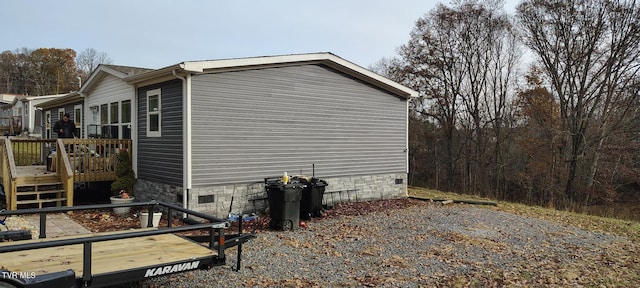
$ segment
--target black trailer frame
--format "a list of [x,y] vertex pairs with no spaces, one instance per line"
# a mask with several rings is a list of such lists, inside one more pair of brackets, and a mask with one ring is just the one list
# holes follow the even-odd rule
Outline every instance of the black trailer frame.
[[[40,219],[39,238],[46,238],[46,214],[53,213],[120,207],[130,207],[143,206],[147,208],[150,214],[161,209],[168,212],[168,226],[153,230],[133,231],[122,231],[122,233],[57,240],[53,238],[49,241],[22,244],[18,241],[13,242],[9,245],[0,246],[0,287],[55,287],[103,287],[133,282],[153,277],[200,269],[208,269],[214,266],[220,266],[226,264],[225,249],[238,245],[236,272],[240,269],[240,262],[242,250],[242,244],[256,237],[253,233],[249,234],[242,234],[242,219],[239,223],[238,233],[225,235],[225,230],[231,226],[228,221],[199,212],[193,211],[176,205],[155,201],[115,204],[88,205],[68,207],[54,207],[38,209],[25,209],[9,211],[0,211],[0,216],[32,214],[39,214]],[[172,234],[201,245],[208,242],[207,248],[212,251],[211,256],[190,258],[186,261],[171,262],[99,274],[92,273],[92,243],[156,235]],[[38,275],[32,275],[22,272],[13,272],[2,268],[3,253],[53,247],[58,247],[78,244],[83,244],[82,275],[76,275],[72,269]],[[174,213],[183,213],[183,221],[190,216],[201,218],[210,223],[188,224],[195,221],[184,221],[186,226],[173,227],[171,219]],[[181,236],[174,233],[204,229],[209,235],[199,236]],[[147,227],[152,227],[151,216]]]

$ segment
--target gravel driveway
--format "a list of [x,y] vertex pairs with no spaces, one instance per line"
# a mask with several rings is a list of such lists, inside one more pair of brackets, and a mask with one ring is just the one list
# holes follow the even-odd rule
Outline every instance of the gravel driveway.
[[257,234],[258,238],[243,246],[242,268],[238,273],[232,270],[236,255],[235,249],[228,250],[228,265],[205,271],[195,271],[154,279],[136,284],[136,287],[416,287],[448,287],[527,286],[550,287],[615,286],[635,279],[611,279],[610,270],[624,268],[623,260],[615,259],[618,252],[629,246],[637,247],[626,238],[586,231],[575,227],[544,220],[515,215],[481,207],[461,204],[447,205],[419,201],[415,205],[403,209],[372,213],[365,216],[342,216],[310,221],[308,229],[291,232],[266,231]]

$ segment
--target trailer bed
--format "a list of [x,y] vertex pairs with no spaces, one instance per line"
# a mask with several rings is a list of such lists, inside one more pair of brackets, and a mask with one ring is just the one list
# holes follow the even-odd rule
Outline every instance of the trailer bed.
[[[240,224],[238,228],[238,234],[226,234],[224,230],[230,227],[229,222],[203,213],[186,209],[172,204],[155,201],[129,203],[88,205],[69,207],[54,207],[8,211],[0,211],[0,216],[38,213],[40,217],[40,239],[25,240],[0,243],[0,287],[40,288],[79,287],[105,287],[137,281],[159,276],[224,265],[226,262],[225,249],[237,246],[237,270],[239,270],[243,243],[256,237],[252,234],[243,234]],[[173,219],[173,212],[183,213],[184,224],[173,228],[172,221],[167,221],[167,228],[153,228],[150,220],[146,228],[51,238],[46,238],[46,214],[52,213],[133,206],[144,206],[151,214],[159,208],[166,210],[168,219]],[[182,236],[189,231],[201,231],[194,236]],[[204,220],[187,221],[189,216],[196,217]]]
[[[93,252],[92,259],[92,274],[102,274],[157,265],[163,263],[185,261],[201,257],[209,257],[214,253],[210,249],[174,234],[162,234],[156,235],[98,242],[94,243],[92,248]],[[83,274],[83,244],[61,246],[3,253],[1,262],[5,269],[15,272],[32,272],[39,275],[73,269],[78,276]],[[56,240],[61,238],[50,238],[11,242],[0,242],[0,246],[6,246],[31,242],[35,243]]]

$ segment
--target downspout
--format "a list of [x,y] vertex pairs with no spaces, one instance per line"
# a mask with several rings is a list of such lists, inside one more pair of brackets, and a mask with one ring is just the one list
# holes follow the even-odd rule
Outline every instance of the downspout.
[[407,177],[410,172],[409,169],[409,123],[410,99],[407,99],[406,104],[406,118],[405,145],[405,153],[406,169]]
[[[410,107],[409,103],[410,105],[411,98],[409,98],[406,102],[406,116],[405,147],[405,151],[406,171],[405,180],[406,182],[404,186],[405,187],[409,187],[409,172],[410,174],[409,167],[409,126],[410,118],[409,120]],[[404,192],[405,196],[408,196],[408,189],[405,188]]]
[[[137,85],[132,85],[130,93],[131,93],[132,97],[131,99],[133,108],[131,120],[131,141],[132,139],[131,155],[135,155],[135,157],[132,157],[132,168],[137,176],[138,174],[138,141],[139,138],[138,133],[139,133],[138,128],[139,106],[139,102],[137,90]],[[93,124],[98,124],[93,122],[93,111],[91,107],[87,107],[87,103],[86,98],[88,95],[84,93],[79,94],[84,98],[83,102],[84,112],[85,119],[92,119],[91,122]],[[84,121],[83,124],[87,132],[89,125],[88,121]]]
[[172,71],[173,76],[181,80],[182,80],[183,92],[183,150],[183,208],[189,209],[188,202],[188,194],[191,188],[192,183],[191,178],[191,75],[187,73],[186,77],[179,76],[176,72],[177,68]]

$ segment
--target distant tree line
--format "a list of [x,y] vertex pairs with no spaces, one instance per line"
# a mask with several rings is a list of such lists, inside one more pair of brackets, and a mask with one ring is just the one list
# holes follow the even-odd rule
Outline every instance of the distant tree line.
[[46,95],[67,93],[78,90],[83,80],[87,79],[90,73],[101,63],[108,64],[112,62],[106,53],[97,51],[92,48],[86,49],[78,55],[73,49],[43,48],[33,49],[21,48],[14,51],[5,51],[0,54],[0,93],[7,94],[30,95]]
[[[410,184],[547,206],[570,208],[588,204],[615,201],[622,196],[640,195],[640,133],[640,5],[634,1],[610,0],[525,0],[518,5],[515,16],[506,14],[499,0],[481,1],[455,1],[452,7],[439,5],[417,21],[408,43],[399,48],[398,57],[382,60],[371,68],[420,92],[420,97],[411,101],[410,126]],[[530,58],[531,62],[524,66],[522,56]]]

